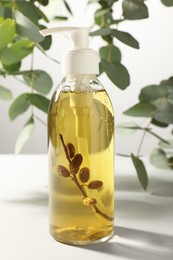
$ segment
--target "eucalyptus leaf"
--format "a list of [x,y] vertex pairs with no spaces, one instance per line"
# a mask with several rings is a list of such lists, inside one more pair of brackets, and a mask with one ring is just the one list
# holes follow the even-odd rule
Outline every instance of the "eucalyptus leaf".
[[22,34],[21,35],[26,37],[32,41],[35,42],[40,42],[44,40],[44,38],[39,32],[39,27],[36,25],[30,20],[21,13],[19,11],[15,11],[16,26],[18,34]]
[[171,0],[161,0],[161,1],[164,5],[168,7],[173,6],[173,1]]
[[154,115],[154,119],[156,119],[156,120],[161,122],[165,124],[173,124],[173,112],[169,111],[171,112],[158,112]]
[[173,104],[169,103],[167,99],[163,97],[164,98],[157,99],[157,100],[152,102],[157,108],[156,112],[154,116],[155,119],[160,122],[167,124],[173,124]]
[[14,63],[9,65],[3,64],[3,67],[6,68],[4,69],[10,73],[8,74],[13,74],[13,72],[19,71],[21,64],[21,62],[16,62],[18,63]]
[[11,43],[13,41],[15,34],[15,21],[11,19],[7,19],[3,21],[0,25],[0,50],[2,50],[5,46],[6,48],[7,44]]
[[9,89],[4,87],[0,85],[0,100],[5,100],[5,101],[9,100],[13,98],[11,90],[9,90]]
[[24,39],[16,42],[9,47],[7,47],[1,51],[0,57],[2,64],[7,65],[9,65],[20,62],[22,59],[31,53],[33,49],[34,43],[26,39]]
[[121,60],[121,53],[119,49],[120,48],[118,48],[115,46],[111,44],[100,48],[99,53],[100,58],[103,59],[107,60],[108,61],[115,61],[120,62]]
[[4,13],[4,11],[5,7],[0,3],[0,17],[3,17]]
[[105,8],[107,9],[102,8],[100,9],[98,9],[95,13],[94,15],[95,23],[101,27],[103,27],[103,25],[108,25],[112,23],[113,21],[112,11],[111,8]]
[[42,6],[47,6],[49,2],[49,0],[36,0],[38,3],[44,5]]
[[53,83],[51,78],[47,72],[40,70],[35,70],[31,71],[25,71],[22,73],[24,80],[30,87],[31,84],[33,88],[43,94],[48,94],[51,88]]
[[146,169],[144,164],[142,160],[138,157],[132,154],[131,153],[131,158],[137,173],[138,178],[144,190],[146,190],[148,185],[148,178]]
[[116,29],[112,29],[111,32],[112,36],[116,37],[118,40],[129,46],[133,48],[139,49],[139,44],[137,40],[130,34],[126,32],[117,30]]
[[15,149],[15,154],[21,153],[20,152],[25,144],[31,136],[33,132],[34,128],[34,122],[33,117],[31,117],[24,126],[16,142]]
[[140,117],[153,117],[156,110],[156,107],[155,106],[148,102],[142,102],[138,103],[130,108],[124,112],[122,113],[129,116]]
[[68,12],[72,15],[73,15],[71,8],[67,2],[66,0],[63,0],[66,8]]
[[126,68],[119,62],[114,61],[112,62],[111,63],[105,60],[102,60],[101,63],[102,68],[105,72],[111,81],[119,88],[123,90],[128,87],[128,86],[130,83],[130,77],[128,72]]
[[23,1],[21,2],[17,2],[16,4],[17,10],[18,10],[25,16],[30,20],[35,23],[37,23],[39,19],[39,17],[38,13],[36,9],[36,6],[31,2]]
[[162,80],[160,83],[160,85],[163,85],[167,87],[168,92],[172,92],[173,90],[173,77],[170,77],[170,78],[166,80]]
[[29,99],[30,103],[42,111],[46,113],[48,112],[48,111],[50,100],[43,96],[38,94],[33,93],[31,94],[27,94],[27,98]]
[[42,18],[47,24],[49,21],[48,17],[43,13],[45,12],[40,11],[42,10],[36,7],[36,10],[41,20]]
[[67,16],[56,16],[52,19],[55,20],[61,20],[65,21],[69,19],[68,18]]
[[109,28],[104,28],[100,29],[90,33],[90,36],[106,36],[111,35],[111,29]]
[[[46,50],[50,49],[52,42],[52,36],[50,35],[46,37],[45,37],[43,41],[39,43],[44,50]],[[43,25],[41,25],[39,26],[40,30],[46,29],[47,27]]]
[[125,19],[130,20],[136,20],[141,19],[148,18],[149,14],[148,13],[148,9],[146,5],[145,5],[143,0],[123,0],[122,5],[123,11],[123,15]]
[[168,95],[168,99],[167,99],[169,103],[173,105],[173,92]]
[[159,121],[154,118],[153,117],[151,123],[155,125],[156,126],[164,128],[169,126],[168,125],[168,124],[163,123]]
[[166,152],[165,154],[164,150],[160,149],[154,149],[151,153],[150,157],[150,161],[155,167],[163,169],[169,169],[168,164],[168,160],[166,156]]
[[30,102],[28,98],[26,93],[25,93],[21,95],[16,98],[10,106],[9,111],[9,116],[11,120],[17,119],[15,118],[22,114],[29,108],[30,104]]
[[147,86],[143,88],[142,89],[139,96],[139,100],[142,101],[150,101],[148,102],[155,100],[159,98],[166,97],[167,95],[167,90],[165,86],[161,85],[151,85]]
[[4,19],[9,19],[7,18],[12,19],[13,19],[13,15],[12,10],[10,7],[6,6],[4,12]]

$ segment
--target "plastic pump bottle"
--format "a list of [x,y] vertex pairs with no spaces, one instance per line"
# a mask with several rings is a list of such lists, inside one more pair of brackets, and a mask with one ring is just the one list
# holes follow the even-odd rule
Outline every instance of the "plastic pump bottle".
[[99,58],[96,52],[88,47],[89,32],[89,28],[69,27],[60,27],[40,31],[44,36],[59,32],[70,33],[73,44],[73,48],[65,54],[63,58],[62,67],[64,78],[55,91],[51,100],[48,117],[48,134],[49,142],[48,146],[49,162],[49,176],[50,180],[49,185],[49,207],[50,231],[52,236],[59,241],[68,244],[90,244],[106,240],[113,235],[114,225],[114,122],[114,115],[112,106],[107,93],[99,81],[96,76],[99,72]]

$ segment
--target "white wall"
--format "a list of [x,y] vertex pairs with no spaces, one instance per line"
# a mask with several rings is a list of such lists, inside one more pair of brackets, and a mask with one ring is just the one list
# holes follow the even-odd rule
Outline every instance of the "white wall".
[[[173,21],[173,8],[167,8],[163,6],[159,0],[155,1],[145,1],[149,8],[150,18],[145,20],[137,21],[129,21],[121,23],[118,29],[130,32],[140,43],[140,50],[136,50],[125,45],[117,41],[117,44],[121,49],[123,56],[122,62],[128,69],[131,76],[131,83],[129,88],[124,91],[118,89],[103,75],[100,79],[109,93],[115,108],[116,118],[117,123],[124,121],[135,121],[137,120],[122,115],[123,111],[135,103],[141,87],[151,84],[158,84],[160,80],[165,79],[173,75],[173,31],[172,27]],[[27,119],[26,114],[30,115],[30,111],[23,115],[13,122],[10,121],[7,115],[10,102],[6,102],[0,101],[0,153],[13,153],[15,142],[24,124]],[[46,153],[47,137],[46,127],[39,122],[36,122],[36,128],[31,138],[24,148],[22,153]],[[92,25],[92,13],[96,5],[90,6],[86,12],[86,1],[75,0],[75,2],[71,0],[71,4],[75,18],[70,19],[69,24],[76,25]],[[55,88],[61,78],[61,66],[54,63],[43,56],[40,52],[36,51],[34,61],[34,68],[41,69],[49,72],[53,79]],[[140,139],[141,133],[128,138],[117,136],[116,141],[116,150],[121,153],[136,152]],[[69,41],[67,37],[57,35],[54,39],[53,45],[49,53],[50,56],[55,57],[59,60],[61,59],[61,53],[67,48],[69,48]],[[29,89],[11,77],[4,79],[0,78],[0,84],[12,89],[14,97]],[[147,153],[151,146],[158,142],[152,138],[148,137],[143,147],[143,152]],[[96,38],[91,40],[91,47],[97,49],[103,43]],[[52,10],[56,14],[57,1],[51,0],[52,6],[47,12],[52,15]],[[164,135],[164,138],[168,137],[169,132],[159,128],[156,130],[160,135]],[[29,70],[30,62],[30,58],[26,58],[22,67]],[[46,115],[35,109],[39,117],[46,122]],[[115,6],[115,10],[118,17],[120,8]],[[64,13],[63,9],[60,5],[59,9]],[[50,95],[54,92],[52,88]]]

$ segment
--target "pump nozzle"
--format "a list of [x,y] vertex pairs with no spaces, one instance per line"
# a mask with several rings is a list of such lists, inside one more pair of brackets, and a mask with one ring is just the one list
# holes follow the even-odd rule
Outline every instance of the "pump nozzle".
[[54,27],[56,28],[45,29],[40,31],[40,33],[44,36],[50,35],[56,33],[67,33],[71,35],[72,43],[73,41],[73,46],[71,50],[66,53],[65,54],[63,58],[62,67],[63,74],[98,74],[99,72],[99,65],[98,67],[99,59],[98,54],[93,50],[89,48],[89,32],[90,28],[88,27]]
[[40,31],[40,32],[43,36],[47,36],[52,34],[55,33],[59,33],[63,32],[68,33],[72,36],[71,37],[73,44],[74,49],[79,48],[88,48],[89,46],[89,34],[90,28],[88,27],[54,27],[56,28],[45,29]]

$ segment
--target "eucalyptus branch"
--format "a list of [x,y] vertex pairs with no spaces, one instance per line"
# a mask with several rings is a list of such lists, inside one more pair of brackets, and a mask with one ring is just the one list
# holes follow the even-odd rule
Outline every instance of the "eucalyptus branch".
[[[62,135],[60,133],[59,135],[65,154],[67,159],[69,163],[69,167],[70,171],[68,176],[67,173],[68,170],[65,170],[64,175],[66,177],[71,177],[71,178],[74,182],[82,194],[84,198],[85,199],[89,201],[89,204],[86,204],[93,208],[97,214],[101,215],[101,216],[109,221],[113,221],[113,217],[110,216],[101,211],[96,205],[97,202],[96,199],[89,198],[86,191],[85,190],[82,183],[82,185],[81,185],[78,180],[77,175],[76,177],[78,170],[79,172],[79,167],[74,166],[74,159],[72,159],[71,158],[69,154],[69,152],[67,146],[66,146]],[[82,158],[82,157],[82,155],[78,154],[75,155],[78,156],[78,160],[76,160],[75,159],[77,165],[79,166],[79,157]],[[63,166],[59,166],[59,168],[61,171],[62,174],[62,169],[66,168]],[[101,181],[93,181],[93,183],[96,182],[100,182],[101,184]],[[73,152],[74,154],[74,147],[73,148]],[[74,155],[73,153],[74,158],[76,157]],[[81,163],[82,161],[82,159],[81,158]],[[72,143],[71,146],[73,146]],[[77,159],[77,156],[76,158]]]

